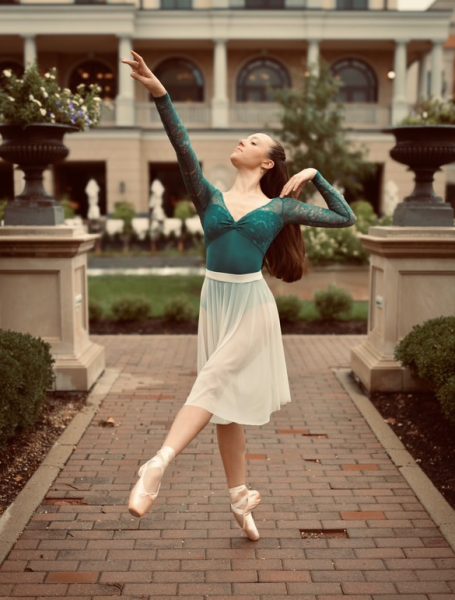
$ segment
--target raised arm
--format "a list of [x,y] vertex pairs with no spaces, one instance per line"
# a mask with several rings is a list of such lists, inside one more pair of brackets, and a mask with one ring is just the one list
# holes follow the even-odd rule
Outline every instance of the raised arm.
[[347,227],[353,225],[356,221],[356,216],[343,196],[318,172],[311,180],[325,200],[329,208],[328,209],[302,202],[289,197],[283,198],[283,217],[285,224],[292,223],[323,227]]
[[203,214],[215,189],[204,176],[197,157],[192,147],[188,133],[175,108],[168,93],[165,95],[154,97],[154,101],[167,134],[171,143],[175,149],[181,173],[187,190],[200,216]]
[[131,76],[142,84],[151,93],[167,134],[176,152],[179,166],[187,190],[201,218],[206,208],[211,196],[217,190],[204,177],[197,157],[191,145],[188,133],[177,112],[166,89],[146,64],[143,58],[136,51],[131,51],[134,60],[122,59],[124,63],[129,65],[132,69]]

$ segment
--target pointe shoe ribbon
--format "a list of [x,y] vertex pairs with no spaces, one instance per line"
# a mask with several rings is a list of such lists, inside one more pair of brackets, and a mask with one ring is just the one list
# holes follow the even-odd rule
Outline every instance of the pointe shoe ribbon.
[[260,536],[255,524],[251,511],[261,502],[261,498],[260,493],[256,490],[248,490],[247,495],[239,501],[230,505],[232,511],[237,522],[244,531],[249,539],[254,541],[258,540]]

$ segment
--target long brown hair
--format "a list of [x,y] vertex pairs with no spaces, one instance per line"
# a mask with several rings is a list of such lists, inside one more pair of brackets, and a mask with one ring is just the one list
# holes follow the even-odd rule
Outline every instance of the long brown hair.
[[[269,247],[264,258],[264,264],[271,275],[286,282],[292,282],[300,279],[305,271],[305,245],[299,224],[286,224]],[[274,139],[274,143],[267,157],[274,161],[274,166],[263,175],[260,181],[261,190],[270,198],[278,197],[283,187],[289,178],[285,152],[281,143]]]

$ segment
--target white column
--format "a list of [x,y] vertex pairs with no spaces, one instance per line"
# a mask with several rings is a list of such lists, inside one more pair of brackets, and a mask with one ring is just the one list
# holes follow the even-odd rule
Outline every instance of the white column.
[[28,35],[24,37],[24,67],[26,68],[35,61],[37,60],[36,39],[34,35]]
[[441,98],[442,92],[442,82],[443,60],[443,42],[439,41],[434,41],[431,52],[431,98]]
[[395,125],[407,115],[408,111],[408,105],[406,97],[406,83],[407,61],[407,42],[402,40],[397,40],[395,45],[394,66],[394,70],[395,74],[393,90],[392,113],[392,124]]
[[444,61],[445,83],[445,92],[444,96],[446,100],[448,100],[453,97],[454,83],[454,74],[455,54],[455,50],[445,50],[444,55]]
[[419,68],[418,91],[418,100],[425,100],[428,96],[428,89],[427,85],[428,77],[428,73],[429,53],[423,55],[419,62]]
[[319,54],[320,56],[319,40],[314,39],[310,39],[308,43],[307,54],[307,67],[311,70],[317,75],[319,72]]
[[130,76],[131,68],[126,64],[121,62],[122,58],[132,59],[131,48],[132,50],[132,42],[130,37],[119,37],[118,52],[118,67],[119,89],[115,104],[116,110],[116,125],[121,126],[134,126],[135,122],[134,89],[134,79]]
[[214,89],[214,94],[212,100],[212,127],[227,127],[228,123],[229,103],[227,89],[227,45],[225,39],[216,39],[214,45],[213,71]]

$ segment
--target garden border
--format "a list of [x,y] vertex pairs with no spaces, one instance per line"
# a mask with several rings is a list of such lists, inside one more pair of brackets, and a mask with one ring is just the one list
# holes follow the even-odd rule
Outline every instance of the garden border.
[[351,377],[352,370],[348,368],[333,368],[332,370],[341,384],[365,419],[380,442],[387,454],[405,479],[433,520],[453,550],[455,550],[455,511],[431,481],[406,448],[390,426],[385,423],[383,417],[366,395],[360,392],[358,387]]
[[74,450],[105,398],[121,373],[119,369],[106,368],[87,396],[87,404],[74,417],[69,424],[50,449],[46,456],[32,476],[14,500],[0,517],[0,566],[14,545],[30,519]]

